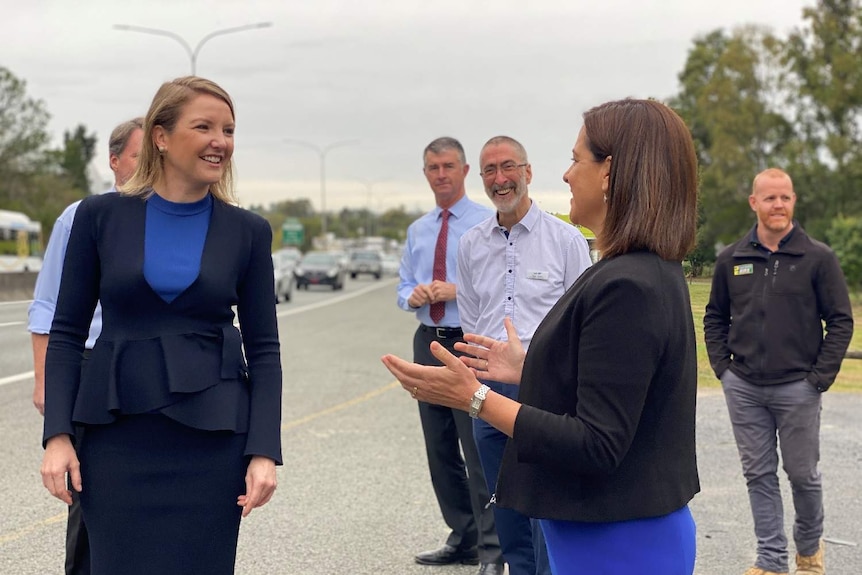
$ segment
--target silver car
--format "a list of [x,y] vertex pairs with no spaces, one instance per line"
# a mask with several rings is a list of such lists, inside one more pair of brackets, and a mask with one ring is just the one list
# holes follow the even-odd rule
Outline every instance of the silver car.
[[272,254],[274,277],[274,285],[276,304],[282,301],[289,302],[292,298],[293,291],[295,284],[294,268],[295,266],[294,260],[277,252]]

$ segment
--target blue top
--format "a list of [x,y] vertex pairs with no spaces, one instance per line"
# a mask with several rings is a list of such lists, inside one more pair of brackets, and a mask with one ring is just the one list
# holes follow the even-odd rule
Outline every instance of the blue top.
[[212,211],[213,198],[209,193],[201,200],[189,203],[180,203],[169,201],[154,193],[147,200],[144,258],[144,276],[155,292],[167,302],[171,302],[194,282],[199,275],[201,258]]
[[[417,309],[411,308],[407,302],[415,287],[420,284],[430,284],[433,280],[434,254],[438,235],[442,221],[441,217],[442,209],[438,206],[412,223],[408,228],[406,241],[400,266],[397,304],[400,308],[409,311],[415,311],[417,319],[422,323],[428,325],[436,325],[430,317],[430,305],[425,305]],[[494,211],[471,200],[466,195],[449,209],[446,262],[447,282],[458,284],[457,256],[459,240],[466,231],[494,214]],[[445,302],[445,314],[440,324],[443,327],[461,327],[456,300]]]
[[460,279],[457,301],[462,327],[465,332],[485,335],[501,341],[508,340],[503,321],[505,317],[511,318],[524,348],[528,348],[534,332],[547,313],[591,263],[587,241],[576,227],[541,210],[534,201],[522,219],[512,226],[509,234],[494,215],[468,231],[460,240],[458,251],[458,275]]
[[[41,270],[37,277],[34,293],[34,298],[29,308],[29,316],[28,331],[37,334],[49,334],[54,317],[60,286],[65,255],[75,215],[81,199],[68,206],[57,219],[48,242],[44,256]],[[88,338],[85,344],[86,349],[92,349],[101,331],[102,319],[101,306],[97,304],[90,325]],[[115,192],[115,188],[111,187],[106,193]]]

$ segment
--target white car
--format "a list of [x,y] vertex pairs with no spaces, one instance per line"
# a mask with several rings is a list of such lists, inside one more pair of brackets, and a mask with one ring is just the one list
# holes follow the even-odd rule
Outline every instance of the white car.
[[287,302],[291,300],[295,284],[296,285],[294,273],[295,262],[290,258],[282,255],[277,252],[272,254],[274,277],[274,286],[276,303],[283,301]]
[[399,274],[400,266],[400,257],[394,254],[383,254],[382,265],[383,274],[389,276],[396,276]]

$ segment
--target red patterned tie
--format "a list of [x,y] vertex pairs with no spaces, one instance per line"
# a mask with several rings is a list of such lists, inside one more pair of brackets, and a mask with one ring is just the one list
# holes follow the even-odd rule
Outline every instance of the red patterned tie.
[[[448,228],[448,220],[450,213],[446,208],[441,212],[442,221],[436,244],[434,257],[433,272],[433,280],[446,281],[446,259]],[[436,325],[440,323],[445,314],[445,302],[431,303],[430,310],[430,316]]]

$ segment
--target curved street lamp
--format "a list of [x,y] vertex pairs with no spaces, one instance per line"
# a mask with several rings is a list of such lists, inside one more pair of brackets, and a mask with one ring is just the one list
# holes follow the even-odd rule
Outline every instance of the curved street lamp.
[[327,229],[326,208],[326,174],[325,165],[326,155],[335,148],[359,144],[359,140],[354,139],[337,141],[322,147],[308,141],[292,139],[284,139],[285,143],[292,144],[308,148],[316,152],[320,159],[320,182],[321,204],[321,235],[326,242]]
[[221,29],[211,32],[204,36],[193,49],[187,41],[179,35],[173,32],[165,30],[132,25],[116,24],[112,27],[117,30],[137,32],[142,33],[167,37],[177,41],[185,50],[190,58],[191,66],[191,74],[196,76],[196,64],[199,53],[204,44],[211,39],[218,36],[250,30],[271,27],[273,22],[260,22],[236,27]]

